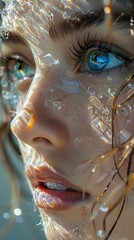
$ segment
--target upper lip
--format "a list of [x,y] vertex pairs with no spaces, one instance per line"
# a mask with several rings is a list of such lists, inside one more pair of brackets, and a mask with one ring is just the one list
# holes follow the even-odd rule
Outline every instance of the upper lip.
[[41,182],[53,182],[58,183],[65,186],[65,187],[70,188],[77,191],[82,192],[83,190],[76,186],[72,184],[67,180],[63,177],[59,175],[53,171],[49,168],[45,166],[35,167],[31,165],[28,165],[26,168],[26,173],[30,181],[33,188],[35,188],[39,186]]

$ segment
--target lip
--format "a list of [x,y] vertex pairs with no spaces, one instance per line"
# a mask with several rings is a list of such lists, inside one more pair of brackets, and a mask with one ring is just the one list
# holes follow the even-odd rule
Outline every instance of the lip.
[[[26,173],[31,184],[33,188],[33,193],[36,205],[41,208],[43,208],[47,210],[60,211],[65,210],[77,204],[79,204],[86,201],[90,199],[90,195],[86,192],[83,196],[83,190],[79,188],[71,183],[63,177],[59,175],[50,168],[43,166],[36,168],[31,165],[28,165],[26,169]],[[68,188],[68,190],[66,191],[51,190],[46,187],[42,184],[47,182],[53,182],[61,184]]]

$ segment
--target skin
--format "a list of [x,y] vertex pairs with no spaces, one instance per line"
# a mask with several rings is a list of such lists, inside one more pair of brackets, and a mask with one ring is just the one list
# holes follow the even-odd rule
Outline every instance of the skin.
[[[115,169],[113,157],[97,167],[97,171],[93,175],[92,170],[98,162],[97,157],[102,155],[106,152],[111,150],[111,143],[103,138],[105,136],[106,130],[100,135],[98,128],[93,128],[92,118],[88,110],[90,108],[97,109],[98,114],[103,114],[105,126],[107,124],[106,115],[102,112],[106,106],[109,112],[109,118],[112,118],[112,105],[107,105],[112,97],[107,89],[113,89],[118,90],[125,80],[130,74],[132,68],[131,64],[127,66],[117,67],[101,73],[90,74],[87,76],[86,71],[79,73],[73,70],[68,51],[73,42],[76,46],[76,37],[84,36],[90,31],[95,34],[98,42],[100,34],[103,41],[111,43],[117,47],[119,51],[123,50],[130,59],[134,54],[133,39],[127,29],[119,29],[115,27],[110,28],[106,21],[98,26],[93,26],[86,29],[82,32],[76,32],[71,34],[60,40],[53,41],[49,38],[44,38],[39,42],[39,47],[42,52],[50,53],[54,58],[59,60],[60,64],[45,65],[42,69],[37,60],[42,61],[42,56],[37,54],[33,55],[33,49],[29,39],[26,45],[5,42],[3,46],[3,52],[13,55],[17,54],[28,60],[28,64],[32,67],[36,67],[35,77],[26,83],[22,83],[18,88],[21,95],[21,100],[17,108],[17,114],[11,124],[12,131],[17,136],[25,166],[29,164],[36,166],[46,164],[56,170],[59,175],[63,176],[73,184],[91,195],[91,200],[87,203],[81,204],[60,212],[51,211],[40,209],[43,221],[46,215],[51,218],[46,230],[48,239],[55,239],[53,233],[57,229],[50,231],[54,222],[69,232],[73,228],[78,224],[85,223],[86,227],[86,234],[82,239],[87,239],[89,235],[94,239],[98,239],[94,230],[92,222],[90,219],[91,213],[91,208],[96,198],[105,188],[112,178],[112,173]],[[130,195],[127,203],[119,221],[111,237],[115,239],[125,238],[131,240],[133,239],[133,227],[129,226],[134,222],[133,194],[130,190]],[[133,103],[130,99],[129,104],[131,110],[127,116],[117,114],[115,131],[116,143],[123,142],[126,140],[121,138],[119,132],[125,128],[132,137],[134,128],[133,119],[134,116]],[[60,80],[65,79],[72,81],[75,78],[80,87],[80,93],[71,93],[67,90],[62,88]],[[109,215],[107,223],[107,229],[110,229],[116,218],[120,205]],[[113,181],[110,189],[111,193],[117,186],[122,190],[124,186],[118,174]],[[89,1],[89,11],[96,10],[102,7],[102,2],[98,6],[98,1]],[[118,190],[116,195],[111,196],[110,193],[106,194],[106,201],[110,206],[120,194]],[[55,10],[54,15],[55,25],[62,17]],[[98,110],[95,103],[91,99],[92,93],[98,102],[101,110]],[[128,90],[126,88],[120,95],[118,99],[118,105]],[[122,177],[126,180],[126,168],[124,165],[121,170]],[[30,120],[31,114],[35,117],[31,127],[26,127]],[[24,110],[28,111],[29,117],[26,125],[23,120],[26,113]],[[99,215],[96,221],[100,229],[101,227],[101,218]],[[54,100],[60,103],[60,108],[58,109],[53,104]],[[44,138],[44,141],[32,141],[37,137]],[[118,165],[118,158],[122,152],[118,152],[115,157]],[[70,16],[76,12],[72,8],[71,12],[69,11]],[[84,168],[80,168],[85,162],[89,163]],[[111,122],[108,126],[108,130],[111,134]],[[102,99],[98,97],[100,93],[104,96]],[[15,31],[18,31],[18,27],[16,27]],[[94,93],[90,90],[95,89]],[[65,238],[68,239],[68,233]]]

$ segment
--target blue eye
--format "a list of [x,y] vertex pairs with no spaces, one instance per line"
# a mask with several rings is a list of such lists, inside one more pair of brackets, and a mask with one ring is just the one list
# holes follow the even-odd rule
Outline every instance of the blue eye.
[[14,65],[14,75],[17,79],[18,77],[18,80],[23,79],[25,77],[33,77],[35,73],[35,72],[34,68],[31,67],[26,63],[22,61],[16,61],[16,63]]
[[117,67],[118,67],[124,64],[125,62],[125,60],[117,55],[111,52],[107,52],[104,50],[95,49],[90,52],[87,58],[87,65],[89,68],[91,72],[100,72]]

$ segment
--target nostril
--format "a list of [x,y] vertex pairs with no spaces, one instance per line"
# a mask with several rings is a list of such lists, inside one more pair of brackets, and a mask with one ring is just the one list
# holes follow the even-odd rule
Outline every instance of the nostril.
[[46,138],[41,137],[37,137],[32,140],[35,142],[40,143],[44,143],[48,145],[52,145],[52,142],[50,141]]

